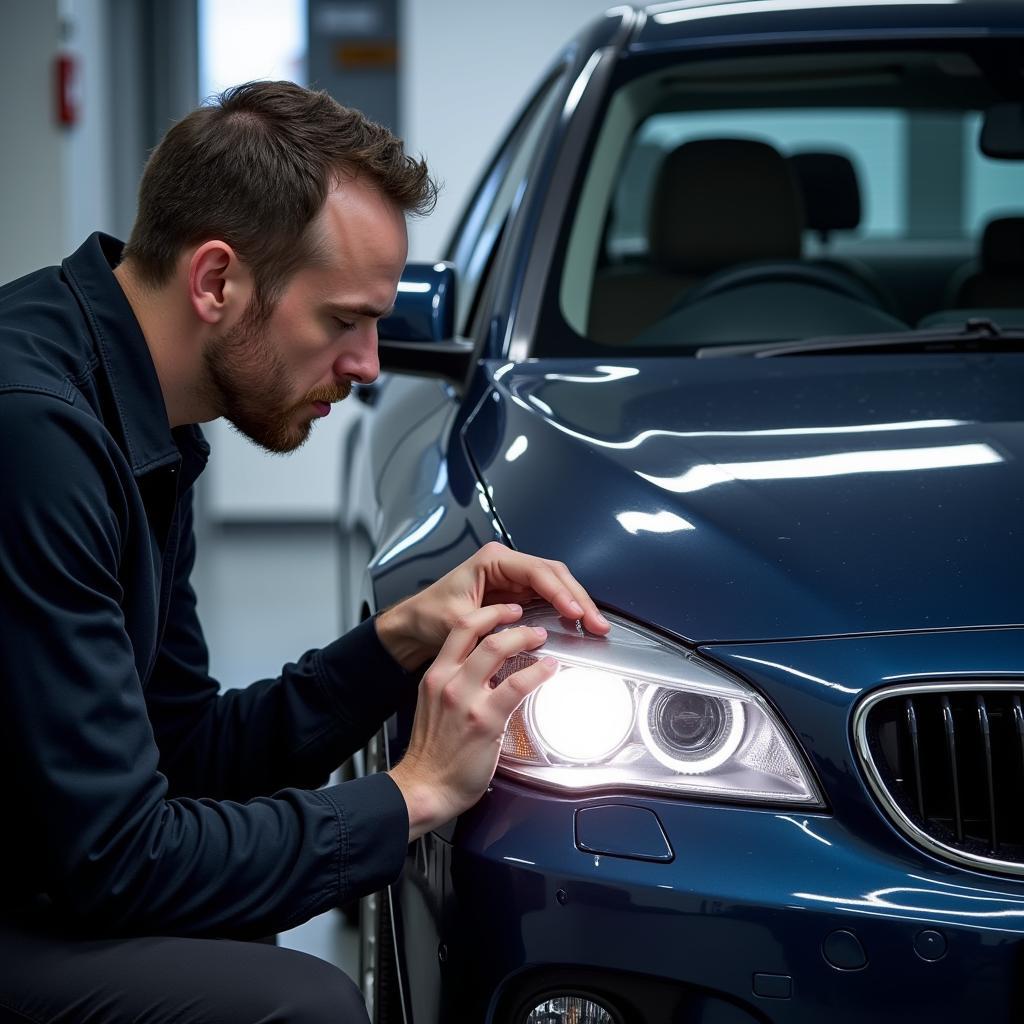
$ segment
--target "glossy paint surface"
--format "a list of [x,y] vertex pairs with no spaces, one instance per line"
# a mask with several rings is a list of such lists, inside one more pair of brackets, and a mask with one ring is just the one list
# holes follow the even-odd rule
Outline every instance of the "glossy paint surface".
[[995,356],[954,355],[638,360],[631,365],[557,361],[491,366],[494,389],[466,429],[466,442],[514,546],[565,560],[604,604],[695,643],[1022,622],[1019,581],[1024,570],[1024,463],[1024,356]]
[[440,342],[451,338],[453,333],[455,275],[451,265],[441,262],[435,264],[421,263],[409,263],[403,271],[392,315],[379,321],[378,332],[380,338],[408,342]]
[[[824,1008],[835,1021],[960,1020],[963,1006],[992,1020],[1008,1020],[1020,997],[1019,968],[1024,941],[1024,885],[1014,880],[960,870],[926,855],[897,834],[874,806],[858,774],[849,738],[849,707],[867,688],[910,677],[1004,678],[1018,673],[1024,657],[1024,630],[969,630],[944,633],[708,648],[702,652],[758,684],[788,718],[830,797],[829,812],[813,814],[624,796],[618,802],[645,806],[657,815],[676,854],[671,864],[589,854],[573,844],[572,817],[576,808],[609,804],[607,796],[567,800],[499,780],[482,803],[459,821],[452,846],[435,839],[427,844],[424,864],[446,864],[450,914],[441,927],[450,957],[439,973],[458,998],[480,1006],[504,979],[536,963],[567,962],[672,979],[682,993],[708,987],[735,997],[754,1020],[760,1011],[774,1021],[821,1021]],[[836,931],[851,931],[868,956],[865,968],[846,972],[827,962],[822,945]],[[777,1001],[754,995],[750,979],[758,972],[792,977],[793,998]],[[922,931],[937,931],[947,946],[939,961],[924,960],[914,947]]]
[[971,31],[987,34],[1002,27],[1019,29],[1024,23],[1024,10],[1018,3],[999,0],[911,0],[899,4],[878,0],[727,0],[715,3],[683,3],[665,3],[652,6],[634,40],[633,49],[640,51],[691,45],[704,46],[733,43],[767,43],[773,35],[789,42],[834,33],[864,33],[886,38],[948,32],[962,35]]
[[[1024,630],[991,628],[1014,620],[1020,545],[1021,357],[939,356],[680,361],[622,365],[541,362],[482,366],[473,392],[460,401],[434,384],[398,383],[393,398],[432,397],[394,433],[379,422],[381,540],[371,572],[374,605],[380,607],[439,576],[486,540],[510,535],[515,545],[566,559],[603,601],[669,634],[696,638],[704,655],[759,689],[791,730],[821,786],[828,807],[820,813],[668,800],[638,793],[570,798],[497,778],[489,796],[457,823],[413,846],[394,902],[407,996],[414,1021],[486,1020],[505,992],[546,964],[668,980],[683,1000],[731,1000],[744,1020],[817,1022],[826,1008],[835,1021],[953,1019],[967,1000],[990,1020],[1013,1020],[1024,943],[1024,886],[1017,880],[962,870],[918,850],[887,821],[865,786],[851,742],[850,718],[858,697],[878,687],[914,679],[1024,678]],[[967,464],[856,472],[705,477],[705,486],[674,492],[638,476],[684,476],[698,466],[781,463],[882,451],[962,450],[985,445],[999,456]],[[669,864],[581,851],[573,830],[577,810],[612,802],[654,813],[675,856]],[[822,944],[835,931],[852,931],[868,957],[862,970],[842,972],[825,959]],[[789,976],[794,995],[774,1000],[754,993],[753,974]],[[800,555],[772,570],[769,563],[799,550],[780,540],[779,517],[804,524]],[[796,635],[816,621],[830,637],[812,640],[758,639],[781,621]],[[948,951],[935,963],[914,950],[922,931],[938,931]],[[392,760],[400,755],[412,709],[391,724]],[[742,587],[728,587],[724,568],[746,570]],[[860,597],[867,572],[877,597]],[[928,627],[931,615],[945,615],[943,630]],[[700,546],[680,543],[702,531]]]
[[[452,884],[451,913],[440,934],[449,951],[440,976],[451,989],[449,1007],[463,1004],[476,1013],[505,978],[538,963],[575,964],[670,979],[681,995],[706,988],[731,996],[753,1017],[761,1012],[773,1021],[819,1022],[825,1010],[836,1021],[961,1020],[959,1009],[969,1005],[986,1019],[1005,1021],[1018,995],[1016,976],[1024,927],[1024,891],[997,880],[960,873],[914,857],[879,854],[839,818],[688,804],[654,805],[678,854],[670,865],[586,854],[571,843],[572,804],[497,785],[477,810],[464,818],[449,852]],[[868,965],[856,973],[837,970],[822,955],[822,942],[836,930],[851,930],[867,953]],[[757,972],[791,977],[795,997],[782,1002],[755,997],[750,981]],[[937,929],[947,941],[948,954],[938,963],[923,961],[914,950],[914,938],[925,929]]]

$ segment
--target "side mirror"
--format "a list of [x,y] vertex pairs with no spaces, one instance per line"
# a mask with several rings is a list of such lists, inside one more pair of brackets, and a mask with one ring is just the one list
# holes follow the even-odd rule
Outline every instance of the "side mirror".
[[378,334],[381,340],[408,342],[435,343],[451,339],[454,332],[455,296],[455,271],[451,263],[409,263],[403,270],[392,315],[378,322]]
[[393,313],[378,323],[379,355],[382,370],[441,377],[461,385],[467,377],[473,353],[472,343],[454,338],[456,274],[451,263],[408,263],[400,280]]
[[1024,159],[1024,102],[1001,102],[993,105],[986,110],[981,131],[980,142],[981,151],[987,156],[996,159]]

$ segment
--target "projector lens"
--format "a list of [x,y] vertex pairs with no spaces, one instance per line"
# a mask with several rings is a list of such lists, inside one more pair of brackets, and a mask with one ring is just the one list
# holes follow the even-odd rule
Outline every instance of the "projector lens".
[[736,700],[652,685],[646,689],[641,702],[639,717],[640,730],[646,746],[657,760],[674,771],[686,774],[704,773],[720,766],[735,753],[742,739],[745,717],[742,703]]

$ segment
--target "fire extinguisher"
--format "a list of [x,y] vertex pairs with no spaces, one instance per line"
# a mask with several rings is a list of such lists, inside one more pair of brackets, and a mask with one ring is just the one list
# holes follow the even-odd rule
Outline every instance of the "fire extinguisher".
[[68,52],[61,52],[55,59],[56,111],[57,123],[62,127],[70,128],[76,124],[79,114],[78,63],[76,57]]

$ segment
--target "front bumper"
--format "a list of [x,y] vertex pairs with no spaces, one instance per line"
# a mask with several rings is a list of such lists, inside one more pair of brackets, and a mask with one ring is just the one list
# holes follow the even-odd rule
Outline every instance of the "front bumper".
[[[438,959],[428,972],[438,997],[439,1020],[522,1024],[510,1010],[524,995],[557,985],[595,991],[620,1008],[625,1024],[711,1024],[845,1022],[961,1021],[968,1016],[994,1023],[1024,1016],[1024,883],[946,866],[895,837],[890,849],[881,850],[828,814],[744,808],[624,796],[587,800],[554,798],[499,778],[479,805],[461,818],[450,840],[429,836],[399,886],[408,952],[424,953],[415,921],[431,920],[438,940]],[[574,816],[578,807],[615,802],[646,806],[658,815],[675,854],[672,862],[660,863],[584,852],[575,845]],[[406,959],[406,969],[421,974],[409,993],[417,1024],[424,967]]]

